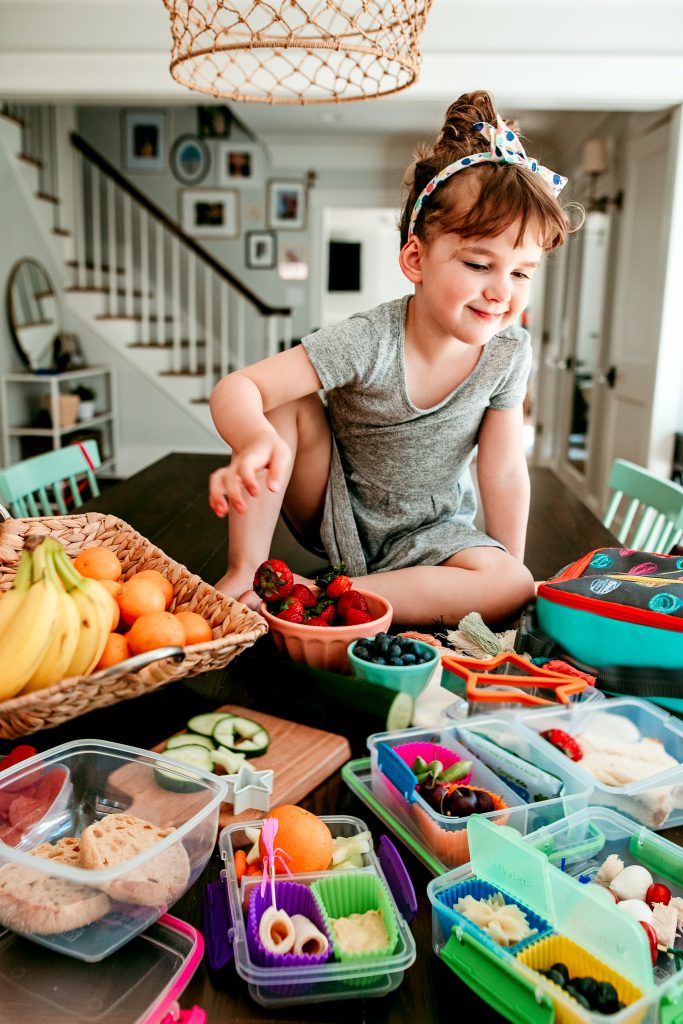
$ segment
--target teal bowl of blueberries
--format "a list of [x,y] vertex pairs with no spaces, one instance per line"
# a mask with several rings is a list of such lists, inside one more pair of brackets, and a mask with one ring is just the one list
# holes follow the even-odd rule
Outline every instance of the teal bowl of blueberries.
[[350,644],[347,649],[348,658],[352,673],[356,677],[398,692],[406,692],[414,699],[423,691],[440,660],[438,649],[427,642],[380,632],[376,636],[358,639]]

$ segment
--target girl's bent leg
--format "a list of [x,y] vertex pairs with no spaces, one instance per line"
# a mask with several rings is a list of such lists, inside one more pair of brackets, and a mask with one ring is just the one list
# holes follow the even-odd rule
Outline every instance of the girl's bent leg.
[[226,574],[216,583],[216,588],[256,609],[260,601],[251,588],[255,569],[269,557],[273,533],[282,507],[303,536],[318,536],[330,468],[331,450],[331,434],[324,406],[318,395],[313,394],[269,412],[266,416],[290,449],[292,456],[289,473],[280,492],[274,493],[267,488],[264,473],[259,481],[260,495],[248,499],[247,509],[244,513],[228,512],[228,566]]
[[477,611],[489,626],[501,626],[518,616],[522,609],[534,596],[535,590],[532,575],[522,563],[501,549],[490,547],[464,549],[439,566],[419,566],[368,575],[354,580],[355,585],[383,595],[394,607],[394,624],[425,624],[443,620],[447,626],[454,628],[462,617],[470,612]]

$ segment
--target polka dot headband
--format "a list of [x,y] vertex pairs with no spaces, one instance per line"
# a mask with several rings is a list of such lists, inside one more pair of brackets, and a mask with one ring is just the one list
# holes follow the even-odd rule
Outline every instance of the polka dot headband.
[[567,178],[539,164],[536,159],[528,157],[517,135],[498,116],[496,127],[483,121],[473,125],[473,130],[480,132],[489,139],[490,149],[471,154],[448,165],[434,176],[418,197],[413,209],[408,230],[408,238],[414,233],[416,221],[424,203],[438,186],[460,170],[484,162],[520,164],[541,175],[556,197],[567,183]]

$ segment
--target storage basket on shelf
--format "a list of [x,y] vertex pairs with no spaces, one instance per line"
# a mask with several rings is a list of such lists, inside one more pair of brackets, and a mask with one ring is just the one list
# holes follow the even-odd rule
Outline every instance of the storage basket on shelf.
[[122,563],[122,580],[142,569],[161,570],[174,587],[170,611],[185,610],[200,613],[212,627],[213,640],[186,648],[181,664],[169,656],[135,671],[111,670],[63,680],[48,688],[12,698],[0,704],[0,739],[12,739],[58,725],[81,714],[147,693],[171,681],[223,668],[267,631],[267,624],[259,614],[221,593],[169,557],[124,521],[112,515],[91,512],[77,515],[8,520],[0,524],[0,592],[7,590],[13,583],[20,554],[28,536],[51,536],[61,543],[71,558],[83,548],[99,545],[112,550]]

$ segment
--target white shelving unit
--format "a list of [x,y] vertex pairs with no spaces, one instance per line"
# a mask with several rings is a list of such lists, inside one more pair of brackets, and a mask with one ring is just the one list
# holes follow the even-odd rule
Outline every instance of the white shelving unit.
[[[2,446],[2,465],[9,466],[23,457],[20,446],[21,438],[47,438],[51,449],[56,449],[69,444],[72,436],[96,429],[102,434],[101,450],[102,466],[98,472],[110,472],[115,469],[117,446],[117,403],[115,378],[110,366],[97,366],[57,373],[8,372],[0,374],[0,438]],[[44,399],[49,396],[51,409],[58,409],[59,396],[70,393],[77,384],[87,382],[96,392],[95,415],[85,421],[81,420],[62,428],[53,416],[51,426],[30,426],[44,406]]]

